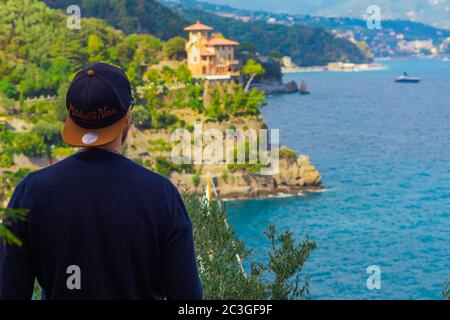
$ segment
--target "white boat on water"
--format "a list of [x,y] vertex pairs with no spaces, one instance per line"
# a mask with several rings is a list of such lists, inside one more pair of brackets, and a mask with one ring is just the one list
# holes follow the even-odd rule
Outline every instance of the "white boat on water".
[[416,77],[413,77],[409,76],[405,71],[404,74],[398,77],[395,81],[395,82],[402,83],[417,83],[421,81],[421,79]]

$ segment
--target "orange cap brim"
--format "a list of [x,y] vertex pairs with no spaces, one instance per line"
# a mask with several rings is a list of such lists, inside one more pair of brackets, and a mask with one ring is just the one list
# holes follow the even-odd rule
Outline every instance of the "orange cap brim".
[[70,116],[67,117],[62,134],[62,138],[65,143],[72,146],[77,147],[90,147],[101,146],[109,143],[117,139],[122,132],[127,123],[128,118],[128,114],[127,114],[116,122],[110,126],[99,129],[89,129],[83,128],[74,123]]

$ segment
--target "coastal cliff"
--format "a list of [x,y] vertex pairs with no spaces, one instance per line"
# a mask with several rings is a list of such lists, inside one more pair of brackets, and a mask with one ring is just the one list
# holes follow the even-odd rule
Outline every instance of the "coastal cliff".
[[[188,166],[171,167],[165,175],[182,191],[198,194],[203,194],[209,176],[212,180],[218,199],[237,199],[260,198],[289,195],[297,195],[306,190],[319,190],[323,188],[320,173],[312,163],[308,156],[304,155],[298,156],[295,152],[284,146],[279,147],[279,168],[278,173],[271,175],[261,175],[256,165],[205,164]],[[147,167],[158,169],[158,165],[162,163],[162,159],[170,159],[173,146],[171,139],[171,132],[163,130],[139,130],[133,127],[130,133],[126,150],[126,155]],[[237,130],[257,130],[267,128],[260,116],[256,117],[241,117],[232,119],[228,122],[218,123],[203,123],[203,130],[213,128],[224,132],[231,126]],[[184,117],[189,118],[189,110],[183,110]],[[154,147],[148,148],[149,144]]]

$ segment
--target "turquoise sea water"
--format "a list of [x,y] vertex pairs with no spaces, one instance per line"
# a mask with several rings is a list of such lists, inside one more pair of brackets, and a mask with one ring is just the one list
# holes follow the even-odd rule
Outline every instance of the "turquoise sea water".
[[[322,175],[326,191],[322,193],[307,193],[301,197],[227,202],[229,219],[240,239],[245,241],[248,247],[254,248],[253,259],[264,259],[268,246],[263,232],[270,223],[282,230],[289,227],[300,240],[306,233],[317,242],[317,248],[308,261],[305,270],[311,277],[312,299],[441,299],[442,282],[450,276],[450,62],[423,60],[387,62],[389,70],[358,73],[325,72],[288,75],[285,80],[306,80],[312,93],[308,96],[292,95],[273,96],[268,99],[269,103],[262,111],[269,128],[279,128],[281,143],[290,147],[300,154],[308,154]],[[368,290],[366,284],[367,276],[366,269],[369,265],[378,265],[381,269],[381,290]],[[404,71],[423,79],[420,84],[396,84],[393,80]]]

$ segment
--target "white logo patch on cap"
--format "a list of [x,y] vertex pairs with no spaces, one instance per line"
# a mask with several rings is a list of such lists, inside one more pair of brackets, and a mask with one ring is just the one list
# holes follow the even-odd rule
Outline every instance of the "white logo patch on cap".
[[89,132],[84,135],[83,134],[82,140],[83,144],[89,145],[94,143],[99,139],[98,134],[91,132]]

